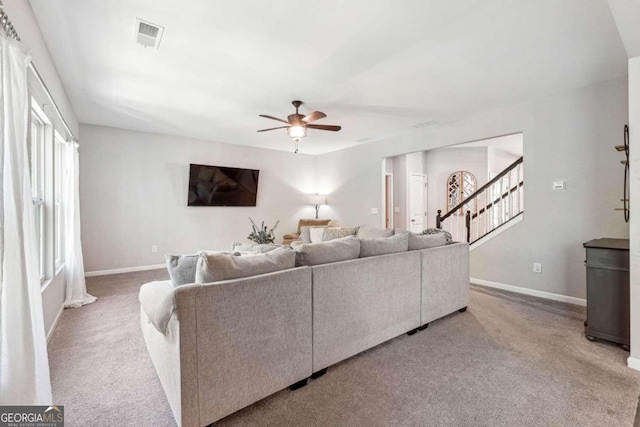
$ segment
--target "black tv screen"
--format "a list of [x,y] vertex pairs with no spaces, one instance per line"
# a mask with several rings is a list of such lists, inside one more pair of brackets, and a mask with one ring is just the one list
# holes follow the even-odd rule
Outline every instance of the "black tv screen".
[[259,170],[190,164],[188,206],[256,206]]

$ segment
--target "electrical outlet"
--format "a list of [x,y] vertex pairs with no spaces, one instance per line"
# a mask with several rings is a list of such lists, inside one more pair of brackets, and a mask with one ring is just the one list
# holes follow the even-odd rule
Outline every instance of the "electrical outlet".
[[158,252],[158,248],[157,245],[152,245],[151,250],[152,253],[156,253]]
[[533,272],[536,273],[542,273],[542,264],[540,263],[534,262],[533,265]]
[[371,208],[371,214],[378,214],[378,208]]

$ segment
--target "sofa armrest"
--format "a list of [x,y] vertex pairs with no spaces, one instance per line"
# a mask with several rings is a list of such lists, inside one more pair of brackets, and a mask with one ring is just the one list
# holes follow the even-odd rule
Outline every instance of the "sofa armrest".
[[[183,402],[197,402],[200,425],[207,425],[305,378],[312,374],[312,339],[311,268],[302,267],[255,276],[212,283],[181,286],[175,290],[178,319],[182,322],[183,309],[190,311],[197,320],[196,339],[190,346],[189,352],[197,362],[192,366],[181,363],[182,371],[196,369],[197,394],[182,394]],[[183,307],[183,300],[191,305]]]
[[283,236],[283,239],[290,239],[294,240],[299,238],[300,234],[301,233],[288,233]]

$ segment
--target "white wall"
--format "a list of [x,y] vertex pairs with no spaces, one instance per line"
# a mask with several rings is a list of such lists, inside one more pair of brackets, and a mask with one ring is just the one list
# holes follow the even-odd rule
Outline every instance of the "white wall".
[[[319,190],[330,195],[337,219],[345,224],[380,223],[370,212],[371,207],[381,207],[380,164],[382,158],[449,145],[520,132],[524,133],[525,214],[522,222],[473,252],[471,263],[472,276],[476,278],[581,298],[585,297],[584,251],[581,243],[596,237],[628,237],[628,228],[619,212],[612,210],[620,205],[622,177],[619,155],[612,147],[620,142],[622,128],[628,117],[627,79],[623,78],[588,87],[569,93],[490,111],[453,123],[420,129],[412,129],[401,135],[361,146],[319,156],[318,161]],[[552,181],[561,179],[567,182],[566,190],[553,192]],[[534,261],[543,263],[543,274],[533,274],[531,268]]]
[[520,158],[520,156],[510,153],[500,149],[491,147],[487,147],[488,151],[487,150],[488,170],[489,174],[498,174],[509,166],[514,162]]
[[[630,154],[630,259],[631,266],[630,281],[630,294],[631,356],[636,362],[628,361],[634,368],[640,370],[640,310],[636,309],[640,306],[640,151],[637,147],[640,147],[640,56],[629,60],[629,90],[628,94],[629,116]],[[619,139],[618,144],[622,143]]]
[[[82,239],[86,272],[151,265],[164,263],[164,253],[192,253],[200,249],[229,249],[234,241],[245,241],[250,231],[249,216],[258,223],[263,220],[270,226],[280,219],[276,233],[279,241],[284,233],[295,232],[299,218],[314,218],[314,207],[308,204],[308,194],[316,192],[316,157],[307,155],[196,140],[90,125],[81,125],[82,138],[80,150],[80,187]],[[257,207],[187,207],[189,163],[260,169]],[[331,217],[331,196],[328,205],[321,207],[322,217]],[[151,245],[158,245],[158,253],[151,253]],[[380,159],[376,169],[380,172]]]

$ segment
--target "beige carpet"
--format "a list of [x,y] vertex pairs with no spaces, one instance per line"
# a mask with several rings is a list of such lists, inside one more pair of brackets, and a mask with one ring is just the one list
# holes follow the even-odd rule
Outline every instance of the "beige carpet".
[[[404,335],[330,368],[325,376],[294,392],[284,390],[228,417],[217,424],[225,426],[466,426],[632,426],[640,389],[640,374],[625,367],[628,353],[614,345],[588,342],[583,335],[584,309],[474,286],[469,311],[463,314],[457,313],[432,323],[428,329],[411,336]],[[137,292],[142,283],[167,277],[164,270],[90,278],[86,281],[89,291],[100,299],[95,303],[82,308],[65,310],[49,345],[54,402],[65,406],[66,426],[174,426],[175,422],[144,345],[140,331]]]

